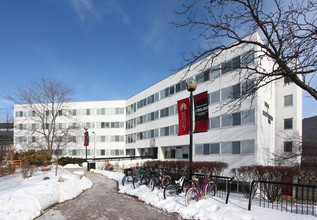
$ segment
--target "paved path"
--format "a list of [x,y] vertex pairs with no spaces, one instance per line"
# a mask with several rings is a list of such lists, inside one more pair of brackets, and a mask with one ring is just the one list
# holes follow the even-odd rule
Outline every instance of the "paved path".
[[119,193],[115,181],[97,174],[86,172],[85,174],[94,184],[92,188],[87,190],[74,199],[63,202],[64,203],[57,204],[50,208],[45,210],[44,214],[37,218],[39,220],[47,220],[82,219],[80,220],[89,219],[96,219],[100,220],[105,219],[112,219],[110,220],[123,219],[160,219],[169,220],[182,219],[177,213],[168,213],[146,204],[145,203],[127,195]]

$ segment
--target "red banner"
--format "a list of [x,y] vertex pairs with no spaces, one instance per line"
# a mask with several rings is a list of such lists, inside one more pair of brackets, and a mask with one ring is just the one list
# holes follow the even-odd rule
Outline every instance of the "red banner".
[[89,146],[89,135],[87,130],[84,134],[84,146]]
[[177,102],[178,108],[179,128],[178,131],[178,136],[188,134],[190,129],[190,111],[189,98],[186,98]]
[[208,114],[208,94],[206,91],[195,96],[194,95],[194,100],[195,118],[195,128],[194,133],[204,132],[208,131],[208,125],[209,121]]

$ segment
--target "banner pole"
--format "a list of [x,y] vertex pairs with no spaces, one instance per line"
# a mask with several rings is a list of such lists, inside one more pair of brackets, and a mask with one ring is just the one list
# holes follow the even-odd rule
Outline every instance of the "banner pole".
[[193,143],[193,119],[192,121],[193,115],[193,95],[191,90],[190,94],[190,98],[189,102],[190,108],[190,133],[189,131],[190,137],[189,154],[189,163],[192,163],[192,159]]

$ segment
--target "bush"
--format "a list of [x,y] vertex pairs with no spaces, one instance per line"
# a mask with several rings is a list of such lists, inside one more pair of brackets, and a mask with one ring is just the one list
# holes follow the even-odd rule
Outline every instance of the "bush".
[[[255,165],[253,166],[243,166],[239,168],[235,168],[231,170],[231,172],[237,180],[242,187],[241,188],[242,192],[247,199],[249,197],[250,187],[250,182],[254,180],[259,181],[269,181],[274,182],[287,183],[299,174],[299,167],[287,167],[267,166]],[[278,201],[282,194],[282,187],[275,185],[271,187],[270,185],[266,184],[261,184],[257,187],[265,194],[267,200],[271,202]]]
[[189,162],[183,161],[148,161],[144,163],[146,167],[157,168],[166,170],[165,171],[165,173],[176,179],[180,178],[183,175],[184,171],[190,170],[191,169],[193,173],[198,173],[205,174],[209,173],[214,176],[218,176],[228,167],[228,163],[218,162],[192,162],[190,165]]
[[62,157],[58,159],[58,164],[62,166],[64,166],[68,164],[79,164],[77,165],[82,166],[82,163],[85,162],[85,159],[81,158],[64,157],[63,157]]
[[22,175],[24,179],[31,177],[32,177],[33,174],[36,170],[36,165],[32,165],[28,162],[26,161],[22,163],[21,170]]
[[50,164],[50,161],[52,158],[50,154],[42,150],[37,151],[33,150],[31,150],[26,152],[20,153],[16,153],[14,157],[15,160],[21,160],[22,164],[27,163],[28,165],[41,166],[46,166]]

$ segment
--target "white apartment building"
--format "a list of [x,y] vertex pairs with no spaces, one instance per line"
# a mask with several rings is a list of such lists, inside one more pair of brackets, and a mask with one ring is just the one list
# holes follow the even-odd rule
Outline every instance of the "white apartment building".
[[[90,142],[88,156],[107,157],[135,155],[156,155],[159,160],[189,160],[189,135],[178,136],[178,122],[177,101],[190,96],[186,88],[186,81],[193,78],[197,80],[198,85],[194,95],[207,91],[209,105],[209,128],[207,132],[193,134],[193,161],[220,161],[228,163],[230,169],[246,165],[256,164],[269,165],[272,154],[280,152],[289,152],[295,150],[294,140],[301,136],[302,128],[302,92],[300,88],[284,79],[277,80],[259,89],[253,98],[247,98],[238,107],[233,109],[227,102],[244,94],[251,88],[255,79],[244,78],[243,69],[240,75],[236,73],[241,65],[247,65],[256,67],[259,63],[257,54],[259,49],[252,46],[247,46],[223,53],[214,60],[212,64],[202,61],[192,66],[190,71],[184,70],[178,72],[136,94],[125,100],[111,101],[70,102],[71,111],[75,111],[77,120],[80,126],[84,127],[86,124],[89,128]],[[23,110],[23,106],[15,105],[15,140],[17,144],[30,141],[30,137],[21,136],[21,131],[31,125],[21,123],[21,119],[27,117],[31,114]],[[73,145],[63,150],[63,155],[85,157],[83,143],[83,133],[77,137]],[[261,60],[261,68],[270,69],[274,65],[268,60]],[[249,36],[261,41],[260,36],[256,33]]]

